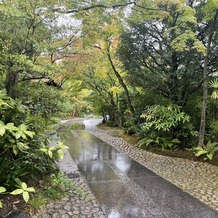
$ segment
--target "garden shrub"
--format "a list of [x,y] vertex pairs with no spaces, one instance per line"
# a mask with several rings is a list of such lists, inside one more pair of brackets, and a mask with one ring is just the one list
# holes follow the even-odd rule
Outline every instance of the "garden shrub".
[[54,159],[49,157],[46,153],[39,149],[46,146],[48,147],[49,143],[48,136],[38,133],[36,128],[34,132],[32,127],[30,130],[29,126],[31,126],[31,122],[28,118],[28,108],[22,105],[21,102],[10,98],[2,90],[0,93],[0,176],[0,184],[5,187],[8,191],[12,190],[16,184],[15,180],[18,178],[23,181],[39,178],[45,174],[56,171],[56,166],[54,163]]
[[194,130],[192,125],[190,121],[190,117],[188,115],[181,111],[181,107],[174,105],[167,106],[159,105],[154,105],[152,106],[148,106],[144,112],[141,117],[145,121],[140,125],[141,131],[141,137],[145,139],[139,143],[141,146],[146,145],[161,145],[162,149],[166,147],[170,148],[179,146],[183,148],[192,146],[192,139],[197,136],[197,132]]
[[204,160],[211,160],[215,157],[214,156],[218,151],[218,142],[213,142],[209,141],[207,144],[202,147],[197,147],[193,149],[197,152],[195,154],[197,157],[202,156],[204,157]]

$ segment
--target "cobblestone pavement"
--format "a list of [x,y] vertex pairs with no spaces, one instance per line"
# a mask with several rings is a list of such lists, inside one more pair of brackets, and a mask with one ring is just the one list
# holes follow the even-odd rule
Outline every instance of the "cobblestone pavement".
[[104,218],[105,216],[92,192],[90,190],[84,179],[83,179],[78,171],[78,169],[67,150],[65,150],[65,157],[61,162],[57,163],[59,167],[62,172],[69,176],[69,177],[79,190],[69,190],[66,197],[60,200],[57,200],[41,208],[36,215],[33,216],[33,218]]
[[142,150],[135,145],[130,145],[121,138],[113,137],[110,134],[111,130],[102,130],[93,125],[89,125],[91,126],[87,126],[87,130],[91,132],[92,134],[106,142],[121,151],[127,154],[133,159],[150,169],[173,184],[210,206],[216,210],[218,210],[218,167],[207,163],[197,162],[185,159],[180,158],[168,157],[156,154]]
[[[143,151],[134,145],[130,145],[120,138],[110,136],[110,130],[102,130],[93,125],[97,123],[96,119],[90,124],[86,126],[87,130],[97,137],[101,139],[119,150],[127,154],[132,158],[153,171],[159,175],[177,186],[217,210],[218,210],[218,167],[205,163],[196,162],[179,158],[167,157],[151,153],[152,152]],[[74,190],[70,190],[66,197],[58,201],[52,202],[41,209],[33,218],[103,218],[105,216],[99,204],[83,178],[80,174],[68,151],[65,151],[65,156],[64,160],[58,163],[60,169],[69,176],[72,180],[81,190],[82,194],[80,194]]]

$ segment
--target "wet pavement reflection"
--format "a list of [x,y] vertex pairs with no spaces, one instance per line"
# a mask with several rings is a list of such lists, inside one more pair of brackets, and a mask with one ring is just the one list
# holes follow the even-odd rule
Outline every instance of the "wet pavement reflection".
[[69,147],[69,151],[76,164],[99,202],[107,218],[191,218],[218,218],[218,213],[212,209],[170,183],[157,175],[153,172],[130,158],[85,130],[77,130],[65,135],[65,144]]

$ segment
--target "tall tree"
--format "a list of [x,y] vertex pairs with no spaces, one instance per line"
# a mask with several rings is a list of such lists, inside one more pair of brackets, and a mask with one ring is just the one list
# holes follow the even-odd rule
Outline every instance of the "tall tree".
[[204,145],[204,141],[206,122],[207,101],[208,99],[208,75],[212,72],[208,69],[212,67],[209,64],[211,53],[216,46],[217,48],[217,44],[215,44],[213,38],[217,38],[218,32],[217,34],[218,24],[218,3],[215,1],[208,1],[207,3],[203,5],[203,10],[204,16],[202,22],[204,26],[204,32],[201,31],[202,35],[205,35],[203,40],[206,48],[207,49],[205,54],[204,57],[203,80],[203,96],[201,113],[201,117],[199,135],[198,146],[201,147]]
[[[0,10],[1,17],[0,26],[1,30],[0,34],[0,38],[5,47],[7,58],[3,59],[6,61],[2,64],[5,66],[6,77],[5,86],[9,95],[13,95],[15,85],[19,82],[32,79],[38,79],[47,77],[52,68],[50,64],[54,59],[54,54],[63,57],[65,52],[73,42],[73,36],[66,34],[70,34],[69,29],[73,27],[61,25],[59,24],[60,14],[53,11],[53,10],[58,3],[52,0],[46,1],[39,1],[33,0],[27,1],[23,0],[21,1],[13,0],[9,2],[5,1],[1,1],[0,5],[4,10]],[[38,58],[44,56],[45,59],[50,54],[53,58],[45,65],[42,66]]]
[[196,18],[194,17],[194,10],[187,6],[185,8],[181,5],[176,3],[166,3],[162,2],[157,5],[159,7],[159,11],[156,15],[152,12],[147,13],[143,6],[140,12],[136,11],[128,20],[129,25],[121,37],[122,42],[119,51],[123,63],[129,73],[129,79],[133,85],[153,90],[156,94],[161,95],[170,100],[171,102],[182,105],[186,104],[188,96],[197,89],[199,89],[202,81],[202,78],[196,72],[200,70],[202,66],[198,65],[201,59],[201,54],[195,51],[197,50],[204,49],[204,46],[196,39],[192,30],[196,30]]
[[[95,19],[91,19],[87,21],[84,21],[83,26],[83,30],[87,32],[88,37],[84,37],[85,42],[88,42],[88,46],[94,46],[94,48],[99,48],[102,53],[109,65],[110,73],[116,77],[118,82],[122,88],[126,101],[127,106],[132,116],[135,118],[135,111],[130,94],[128,86],[125,80],[125,73],[124,68],[116,55],[117,47],[119,43],[119,36],[121,31],[123,27],[123,23],[119,13],[115,11],[107,11],[103,12],[99,10],[97,14],[95,10],[95,14],[91,13],[91,16]],[[93,25],[90,31],[90,21]],[[96,21],[97,18],[97,23]]]
[[110,64],[106,58],[105,60],[105,54],[98,49],[90,50],[89,57],[89,62],[86,62],[86,66],[83,70],[83,72],[81,75],[83,81],[83,85],[84,85],[93,91],[95,98],[95,105],[101,109],[101,112],[105,120],[107,120],[106,115],[109,115],[111,123],[122,126],[122,119],[119,107],[119,99],[118,99],[121,89],[118,81],[115,75],[111,72],[111,68]]

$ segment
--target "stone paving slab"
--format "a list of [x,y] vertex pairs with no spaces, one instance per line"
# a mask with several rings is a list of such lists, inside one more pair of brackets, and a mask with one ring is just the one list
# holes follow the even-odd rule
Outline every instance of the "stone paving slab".
[[102,130],[95,126],[100,120],[87,121],[92,123],[87,125],[87,130],[97,137],[101,139],[114,147],[128,155],[135,160],[157,174],[196,198],[210,206],[216,210],[218,210],[218,167],[207,163],[197,162],[185,159],[180,158],[168,157],[148,152],[139,148],[135,145],[131,145],[125,142],[122,138],[114,137],[108,134],[111,132],[107,130]]
[[[167,218],[172,217],[172,214],[178,217],[189,218],[187,215],[184,217],[183,214],[188,214],[192,217],[197,218],[207,211],[210,215],[211,218],[217,218],[218,214],[207,205],[192,197],[188,194],[151,171],[144,166],[133,160],[126,155],[109,145],[105,146],[105,149],[102,148],[102,142],[86,131],[82,130],[76,130],[74,136],[80,140],[84,146],[81,147],[79,158],[76,161],[77,165],[81,172],[86,178],[87,182],[103,209],[107,217],[132,218],[154,218],[158,217]],[[72,141],[69,150],[74,159],[75,150],[70,148],[72,148],[76,145],[72,137]],[[122,157],[118,156],[115,154],[122,154]],[[102,150],[106,153],[102,156]],[[147,198],[141,198],[141,196],[146,196]]]
[[68,190],[67,196],[60,200],[57,200],[41,208],[32,218],[106,218],[98,202],[87,184],[84,179],[79,172],[77,167],[69,153],[68,150],[64,150],[65,156],[63,160],[57,163],[58,166],[61,171],[68,176],[80,191],[74,190]]
[[[205,163],[200,163],[178,158],[165,157],[163,156],[154,154],[149,152],[143,151],[135,146],[127,144],[123,139],[110,136],[108,131],[98,129],[92,125],[87,128],[92,134],[126,154],[135,160],[182,189],[217,210],[218,210],[218,167],[213,166]],[[79,173],[76,165],[72,159],[68,151],[65,151],[65,156],[64,161],[60,162],[59,165],[60,169],[71,177],[72,181],[82,190],[83,195],[77,194],[79,193],[73,190],[69,190],[68,196],[58,201],[52,202],[41,209],[33,218],[69,218],[67,217],[76,218],[101,218],[106,217],[95,197],[86,183],[84,179]],[[191,214],[185,214],[186,212],[181,211],[179,215],[169,211],[165,216],[171,218],[187,217],[190,218],[195,217],[204,218],[210,218],[215,216],[208,211],[202,211],[201,213],[193,211]],[[157,218],[164,218],[160,216],[157,210],[154,216]],[[136,182],[140,185],[140,179]],[[142,198],[147,197],[142,194]],[[133,184],[129,184],[129,186],[133,186]],[[151,204],[147,205],[151,208]],[[155,208],[153,208],[153,212],[155,212]],[[148,217],[143,215],[143,217],[150,218]],[[132,175],[133,179],[134,175]],[[116,214],[114,214],[115,218]]]

